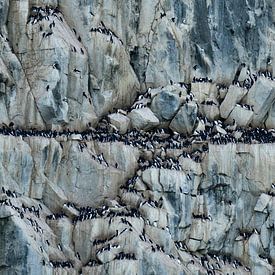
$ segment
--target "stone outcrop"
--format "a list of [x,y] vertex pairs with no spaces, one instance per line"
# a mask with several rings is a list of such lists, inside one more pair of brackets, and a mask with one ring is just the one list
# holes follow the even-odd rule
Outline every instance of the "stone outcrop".
[[254,114],[252,110],[247,110],[238,105],[236,105],[231,112],[229,116],[226,121],[230,124],[233,123],[234,120],[238,126],[245,127],[249,125],[252,120]]
[[250,91],[247,96],[246,102],[250,105],[253,106],[255,114],[254,114],[252,122],[253,126],[258,126],[262,125],[263,121],[265,121],[268,112],[271,108],[275,100],[275,85],[274,81],[270,81],[264,78],[260,78],[252,87]]
[[159,120],[163,121],[170,121],[174,116],[178,110],[180,106],[181,102],[180,101],[179,95],[176,93],[165,91],[163,89],[163,91],[154,97],[152,101],[151,108],[154,113],[155,113]]
[[[196,258],[190,264],[190,252],[199,254],[201,250],[223,253],[241,261],[244,265],[252,266],[252,272],[263,272],[268,274],[272,272],[272,266],[263,259],[264,251],[273,251],[272,245],[274,200],[268,193],[275,177],[274,148],[273,144],[261,144],[249,145],[241,144],[209,145],[209,151],[200,164],[189,158],[180,158],[181,170],[150,168],[144,170],[138,179],[137,191],[133,192],[129,189],[119,189],[127,179],[135,176],[138,165],[138,150],[115,143],[98,143],[96,149],[93,141],[87,143],[87,147],[81,151],[78,141],[63,142],[63,149],[55,139],[49,141],[45,138],[29,138],[25,140],[14,137],[6,138],[1,137],[2,144],[1,148],[2,186],[6,190],[11,189],[16,191],[11,194],[1,192],[1,201],[9,201],[1,205],[1,248],[5,253],[1,255],[1,268],[5,273],[14,270],[23,271],[23,259],[26,270],[31,274],[38,271],[47,275],[51,267],[48,261],[70,259],[76,269],[89,262],[91,257],[100,264],[83,267],[82,272],[103,272],[103,269],[125,272],[123,266],[112,266],[119,260],[115,260],[120,251],[133,253],[140,262],[127,260],[129,270],[136,270],[140,273],[149,271],[148,264],[152,262],[151,269],[177,273],[184,269],[188,273],[197,268],[201,269],[199,262]],[[89,205],[92,209],[102,204],[110,206],[96,218],[89,216],[81,216],[81,207]],[[85,156],[96,154],[94,150],[101,150],[109,167]],[[123,204],[139,210],[141,217],[127,217],[127,211]],[[113,240],[96,246],[91,244],[96,241],[108,238]],[[8,258],[17,246],[21,248],[16,258]],[[64,218],[49,218],[50,214],[64,212]],[[226,259],[222,270],[235,270]],[[11,233],[18,242],[7,247]],[[15,170],[14,164],[21,161],[22,171]],[[121,216],[111,216],[112,213],[126,213]],[[158,251],[157,245],[163,246],[164,251]],[[239,272],[245,273],[244,267],[238,267]],[[70,164],[62,163],[66,160],[70,160]],[[16,155],[15,148],[21,148]],[[109,245],[114,248],[104,250]],[[156,252],[152,252],[152,247],[156,247]],[[22,213],[22,204],[26,208]],[[153,202],[158,202],[158,208]],[[125,225],[125,220],[131,225]],[[152,243],[146,243],[150,238]],[[71,274],[71,267],[67,270]],[[9,162],[12,157],[14,162]]]
[[119,132],[119,133],[124,134],[125,134],[130,127],[130,119],[126,116],[122,114],[117,113],[115,114],[110,114],[108,117],[111,124],[114,125]]
[[196,104],[194,103],[186,103],[181,107],[179,111],[171,122],[169,126],[174,131],[188,135],[192,134],[193,131],[197,120],[197,115],[198,109]]
[[148,130],[152,129],[159,125],[159,120],[149,108],[143,108],[139,109],[136,109],[131,111],[128,116],[131,120],[132,127],[137,129]]
[[0,274],[28,274],[32,275],[79,274],[273,274],[275,262],[274,234],[275,200],[275,80],[273,76],[275,49],[274,25],[275,21],[275,5],[272,0],[250,1],[220,0],[166,0],[131,1],[0,0]]
[[240,102],[242,98],[246,95],[247,91],[247,90],[240,87],[235,86],[231,85],[229,88],[225,98],[222,103],[220,107],[221,118],[227,119],[231,112],[234,108],[236,104],[236,103]]

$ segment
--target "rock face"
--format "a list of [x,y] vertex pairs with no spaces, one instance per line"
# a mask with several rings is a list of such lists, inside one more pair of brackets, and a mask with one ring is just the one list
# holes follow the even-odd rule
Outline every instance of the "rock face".
[[275,218],[275,80],[273,76],[275,49],[275,1],[195,0],[100,1],[96,0],[77,1],[59,0],[0,0],[0,274],[61,275],[94,274],[262,274],[273,275],[275,262],[274,234]]
[[171,122],[169,126],[174,131],[187,135],[193,134],[192,133],[194,129],[197,118],[197,114],[198,110],[197,105],[194,103],[188,103],[184,105],[183,105],[179,111]]
[[[26,138],[1,136],[1,205],[0,209],[1,237],[1,272],[25,271],[31,274],[50,274],[51,265],[68,260],[74,264],[74,269],[67,267],[53,269],[71,274],[82,267],[82,272],[86,274],[108,270],[116,274],[136,271],[139,274],[147,274],[148,270],[178,274],[183,270],[188,274],[203,269],[194,257],[194,263],[190,265],[190,252],[197,253],[204,251],[229,255],[244,264],[251,267],[252,272],[272,274],[272,266],[264,260],[267,251],[274,262],[272,242],[274,221],[273,220],[274,202],[272,193],[268,193],[275,178],[275,153],[273,144],[245,144],[209,145],[209,152],[199,163],[189,158],[179,158],[179,165],[174,171],[170,165],[166,169],[150,168],[138,172],[138,159],[142,153],[136,148],[117,143],[98,143],[87,141],[87,146],[82,150],[79,141],[65,141],[43,138]],[[104,153],[104,163],[87,156],[97,155],[96,151]],[[222,270],[236,270],[226,259]],[[140,214],[131,214],[124,205],[138,210]],[[237,266],[238,272],[246,274],[244,267]],[[125,268],[123,261],[124,257],[134,257],[130,260],[126,258]],[[214,263],[217,259],[209,257],[208,261]],[[16,252],[16,258],[9,256]],[[113,264],[122,261],[118,267]],[[20,253],[15,250],[20,246]],[[11,240],[12,235],[16,243]]]
[[136,109],[131,111],[129,115],[129,117],[131,120],[132,127],[137,129],[148,130],[154,128],[159,125],[159,120],[149,108],[143,108],[141,109]]
[[238,87],[231,85],[229,88],[225,98],[222,103],[220,107],[221,118],[227,119],[231,112],[234,108],[236,104],[236,103],[240,102],[242,98],[246,95],[247,91],[247,90],[240,87]]
[[237,105],[233,108],[233,109],[226,121],[231,124],[234,120],[239,126],[244,127],[248,126],[252,120],[254,114],[252,110],[247,110]]
[[270,81],[264,78],[260,78],[253,87],[252,87],[250,92],[248,93],[247,100],[246,100],[248,104],[254,106],[254,110],[255,114],[254,113],[252,124],[253,122],[253,126],[260,126],[266,118],[268,112],[271,108],[275,100],[275,85],[274,81]]
[[118,130],[121,134],[125,134],[129,128],[130,126],[130,120],[127,116],[117,113],[116,114],[112,114],[108,116],[109,119],[111,124],[113,124]]
[[177,93],[174,93],[166,91],[162,91],[161,93],[154,97],[152,101],[151,108],[152,110],[160,120],[168,121],[172,119],[178,110],[180,105],[180,99]]

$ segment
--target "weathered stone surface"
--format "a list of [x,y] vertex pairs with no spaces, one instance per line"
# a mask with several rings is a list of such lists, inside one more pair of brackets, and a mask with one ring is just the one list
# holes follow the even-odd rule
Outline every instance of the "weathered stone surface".
[[230,114],[226,121],[228,124],[232,124],[234,119],[237,125],[241,127],[245,127],[249,125],[251,122],[253,118],[254,113],[252,110],[248,110],[238,105],[236,105]]
[[131,120],[132,127],[135,128],[144,130],[148,130],[154,128],[159,125],[159,121],[158,119],[150,109],[146,107],[147,108],[136,109],[132,110],[129,114],[128,116]]
[[[188,158],[180,157],[180,163],[184,171],[151,168],[143,171],[141,179],[146,189],[139,184],[145,195],[159,202],[162,197],[162,208],[153,207],[147,203],[139,207],[143,219],[130,217],[126,218],[139,233],[122,233],[111,242],[112,245],[126,243],[125,249],[134,253],[141,262],[154,261],[144,256],[147,248],[151,251],[150,244],[140,240],[139,235],[145,227],[146,236],[155,242],[164,245],[166,253],[173,253],[172,239],[184,240],[189,251],[195,252],[202,249],[217,251],[221,249],[243,260],[245,264],[250,265],[257,270],[268,273],[271,266],[253,255],[261,251],[258,247],[255,253],[241,245],[242,239],[238,240],[238,245],[222,247],[225,239],[229,242],[238,238],[238,233],[230,229],[234,226],[239,227],[243,224],[249,224],[249,228],[262,229],[261,238],[265,246],[271,242],[270,225],[255,215],[272,213],[271,197],[266,195],[275,179],[274,148],[272,144],[257,144],[253,145],[235,144],[226,145],[209,145],[209,152],[200,164]],[[31,194],[36,198],[43,197],[40,219],[28,213],[24,219],[18,218],[19,214],[13,210],[13,216],[3,214],[1,222],[5,222],[4,231],[7,227],[5,219],[19,219],[15,227],[24,228],[28,223],[27,217],[35,218],[52,245],[48,248],[52,259],[57,259],[60,251],[55,248],[60,243],[66,256],[76,260],[75,252],[79,252],[82,263],[87,263],[92,255],[103,246],[90,246],[94,240],[109,238],[118,232],[122,232],[127,226],[121,222],[121,217],[116,217],[109,223],[110,218],[88,219],[74,224],[69,220],[75,218],[79,212],[63,205],[67,201],[73,202],[79,205],[98,205],[99,201],[116,197],[115,191],[118,187],[112,166],[118,162],[120,184],[126,181],[122,178],[124,171],[127,179],[136,172],[135,164],[138,158],[137,149],[117,143],[111,145],[89,142],[87,148],[82,151],[75,148],[79,141],[68,141],[63,150],[54,139],[50,141],[44,138],[29,138],[23,141],[15,137],[11,137],[2,144],[6,154],[2,153],[1,164],[8,168],[2,182],[5,187],[10,186],[10,181],[14,166],[10,160],[15,148],[20,148],[21,160],[26,153],[31,160],[24,165],[25,169],[30,165],[30,178],[37,174],[44,175],[44,184],[40,185],[38,181],[24,187],[15,183],[14,188],[25,196],[11,199],[14,205],[28,204],[39,208],[37,200],[32,200],[24,195]],[[104,251],[97,256],[106,268],[117,261],[113,258],[120,252],[122,248],[113,248],[110,252]],[[145,200],[139,193],[125,193],[121,190],[120,196],[124,202],[135,207]],[[102,152],[110,167],[103,170],[94,160],[90,162],[86,156],[89,152],[96,154],[93,150]],[[54,212],[64,211],[69,218],[44,222],[46,216],[50,213],[44,203]],[[43,267],[38,266],[40,254],[38,245],[32,266],[36,271]],[[170,258],[161,252],[156,252],[151,255],[157,261]],[[86,166],[97,167],[97,174],[88,173],[89,177],[85,177]],[[75,183],[79,190],[85,190],[85,193],[75,192],[73,188],[76,176],[82,180]],[[119,213],[123,209],[116,206],[119,202],[115,201],[109,206]],[[61,160],[66,153],[71,163],[64,166]],[[257,246],[258,240],[249,237],[250,246]],[[161,262],[161,268],[172,270],[169,263]],[[72,167],[78,167],[78,173],[70,171]],[[2,256],[1,265],[5,265],[6,256]],[[102,174],[106,178],[99,186]],[[195,218],[192,214],[210,218]],[[26,242],[18,237],[21,246]],[[74,251],[70,250],[73,237]],[[56,241],[52,240],[51,234],[55,234]],[[112,181],[104,171],[109,171]],[[101,193],[95,191],[102,186]],[[47,247],[41,238],[41,245]],[[45,152],[41,160],[40,152]],[[18,269],[22,263],[17,261]],[[25,258],[29,264],[32,260]],[[47,264],[45,270],[51,269]],[[66,177],[58,176],[66,173]],[[32,240],[33,247],[37,246]],[[11,211],[7,205],[5,209]],[[3,242],[0,248],[4,249]],[[136,196],[130,198],[130,194]]]
[[[272,274],[275,261],[274,234],[275,206],[273,183],[275,183],[274,143],[257,143],[254,136],[247,144],[239,143],[245,140],[241,131],[213,125],[202,116],[227,124],[236,121],[238,126],[274,127],[274,85],[269,72],[274,72],[275,41],[274,37],[275,5],[271,0],[252,1],[216,0],[211,1],[169,0],[131,1],[0,0],[0,125],[10,129],[8,135],[0,135],[0,274],[63,274],[68,275],[87,274],[207,274],[215,266],[215,274],[247,274],[246,265],[252,274]],[[87,139],[78,133],[64,134],[55,138],[26,135],[13,136],[16,128],[94,131]],[[121,134],[127,131],[130,118],[134,127],[142,129],[121,136],[116,133],[107,134],[102,120],[102,133],[94,129],[101,118],[108,115],[111,122],[107,129],[117,128]],[[242,83],[252,74],[257,75],[260,69],[268,77],[260,77],[247,91],[230,84],[236,76]],[[217,267],[218,260],[208,254],[220,256],[227,255],[232,259]],[[147,108],[134,110],[126,117],[129,107],[141,101]],[[54,267],[55,261],[70,261],[74,268]],[[253,105],[254,113],[235,105],[239,103]],[[184,139],[182,135],[168,131],[169,125],[173,131],[190,135],[195,129],[197,134]],[[202,106],[202,101],[211,99],[218,105]],[[151,167],[155,160],[167,163],[159,168]],[[46,5],[57,9],[46,17]],[[230,134],[239,140],[236,144],[226,139]],[[154,130],[152,134],[145,131],[159,127],[166,130]],[[36,14],[38,9],[41,14],[36,19],[28,16]],[[120,107],[124,115],[113,114]],[[206,257],[207,268],[200,262]],[[217,108],[221,105],[222,118]],[[243,264],[235,268],[236,261]]]
[[173,130],[174,131],[188,135],[192,134],[193,131],[197,120],[197,113],[198,109],[197,105],[193,102],[189,102],[191,103],[184,104],[180,109],[169,125],[169,128]]
[[224,100],[228,91],[228,89],[226,88],[220,88],[219,87],[218,96],[221,100]]
[[229,88],[225,98],[222,103],[220,107],[220,111],[221,115],[222,118],[226,119],[234,108],[236,104],[236,103],[240,102],[242,98],[246,95],[247,91],[248,90],[237,86],[231,85]]
[[220,125],[215,125],[213,128],[213,132],[218,133],[225,135],[227,134],[226,130],[219,126]]
[[196,82],[194,83],[192,83],[192,92],[195,96],[199,103],[203,102],[206,99],[210,97],[212,97],[216,98],[217,96],[217,90],[216,85],[212,84],[213,83]]
[[265,122],[266,127],[269,128],[275,128],[275,103],[273,103],[273,104],[269,111],[268,116]]
[[202,105],[202,114],[210,120],[212,121],[216,120],[220,117],[220,113],[219,108],[217,105]]
[[[2,237],[0,241],[1,254],[0,258],[1,266],[1,272],[7,274],[16,272],[20,273],[24,272],[30,274],[34,274],[38,272],[42,274],[45,269],[40,263],[41,257],[38,251],[39,247],[35,240],[34,236],[31,237],[28,226],[17,217],[2,219],[0,221],[0,232]],[[12,246],[7,241],[8,239],[12,240]]]
[[264,121],[265,120],[268,113],[274,102],[275,98],[275,82],[261,77],[252,87],[249,92],[246,99],[247,104],[253,106],[254,110],[254,114],[252,122],[253,127],[254,126],[260,126]]
[[178,110],[180,105],[180,99],[178,93],[161,90],[163,91],[153,98],[152,103],[150,108],[161,121],[164,120],[168,121],[172,119]]
[[258,201],[257,202],[256,206],[255,206],[254,210],[259,212],[263,212],[265,208],[266,208],[268,204],[271,200],[272,199],[269,195],[265,194],[261,194],[261,195]]
[[121,134],[125,134],[129,128],[130,124],[130,120],[127,116],[117,113],[116,114],[112,114],[108,115],[109,120],[111,124],[115,126]]

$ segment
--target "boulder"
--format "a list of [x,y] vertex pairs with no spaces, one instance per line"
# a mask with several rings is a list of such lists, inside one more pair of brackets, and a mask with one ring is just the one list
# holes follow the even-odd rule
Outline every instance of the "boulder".
[[225,123],[232,124],[234,119],[235,121],[238,126],[245,127],[249,125],[252,119],[253,115],[254,114],[252,110],[248,110],[238,105],[236,105],[233,110],[230,114]]
[[228,89],[224,88],[220,88],[218,93],[218,97],[222,100],[224,100],[228,91]]
[[246,99],[246,103],[249,105],[253,106],[254,112],[253,118],[252,121],[252,126],[261,126],[264,121],[275,100],[275,82],[263,77],[260,77],[257,82],[253,85],[248,94]]
[[162,92],[155,96],[153,100],[152,101],[151,108],[160,121],[171,120],[178,110],[180,105],[180,98],[178,94],[171,91],[169,91],[163,90]]
[[215,125],[213,128],[213,133],[219,133],[223,135],[226,135],[227,134],[226,130],[225,130],[221,127],[219,125]]
[[203,102],[205,99],[211,97],[209,96],[213,96],[215,98],[217,95],[217,90],[216,85],[213,84],[209,82],[194,82],[196,83],[192,83],[192,92],[197,100],[199,101],[197,102]]
[[274,102],[268,113],[268,116],[265,122],[265,126],[268,128],[275,128],[275,104]]
[[159,178],[159,169],[154,168],[150,168],[145,170],[144,170],[142,174],[142,179],[147,186],[149,186],[152,191],[162,192],[162,186],[160,185]]
[[136,109],[132,110],[128,115],[128,116],[131,120],[132,127],[135,128],[145,130],[149,130],[159,125],[159,120],[151,110],[147,107],[146,108]]
[[220,114],[219,109],[220,108],[216,105],[201,105],[202,107],[202,111],[203,115],[207,117],[209,120],[213,121],[219,119]]
[[226,119],[234,108],[236,104],[236,103],[240,102],[242,98],[246,95],[247,91],[248,90],[234,85],[231,85],[220,107],[220,113],[222,118]]
[[130,119],[126,116],[122,114],[118,113],[116,113],[108,115],[109,120],[111,124],[115,126],[121,134],[125,134],[127,131],[130,125]]
[[100,116],[101,116],[107,113],[111,108],[113,104],[114,96],[114,94],[112,90],[108,90],[104,91],[97,91],[93,92],[92,99],[93,97],[93,105],[94,103],[96,113]]
[[5,83],[1,83],[0,81],[0,94],[5,94]]
[[242,82],[246,79],[248,78],[247,69],[249,68],[245,67],[241,67],[243,68],[240,70],[239,78],[238,76],[238,81]]
[[256,205],[254,209],[254,211],[261,212],[265,211],[263,210],[265,209],[272,198],[272,197],[264,193],[259,197],[259,198]]
[[189,102],[191,103],[184,104],[180,109],[174,118],[171,122],[169,126],[170,129],[177,132],[187,135],[191,135],[193,131],[196,123],[198,110],[197,104],[193,102]]

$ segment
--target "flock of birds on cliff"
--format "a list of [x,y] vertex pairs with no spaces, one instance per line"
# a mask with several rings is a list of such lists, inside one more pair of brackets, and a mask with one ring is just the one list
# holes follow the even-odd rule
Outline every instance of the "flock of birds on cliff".
[[[39,31],[44,33],[42,33],[42,35],[43,39],[49,37],[54,34],[54,29],[56,26],[55,19],[59,20],[59,21],[63,22],[63,17],[61,12],[57,7],[53,7],[47,6],[45,8],[39,7],[35,7],[35,6],[31,8],[31,13],[27,21],[27,24],[37,25],[36,24],[45,20],[51,22],[48,27],[50,27],[48,29],[43,32],[43,25],[39,25]],[[106,27],[103,21],[101,21],[99,27],[94,27],[90,29],[91,34],[94,33],[99,33],[106,36],[109,42],[114,43],[117,41],[123,45],[123,41],[110,29]],[[73,33],[77,36],[77,40],[82,43],[82,40],[80,36],[79,36],[74,28],[72,28]],[[77,48],[74,46],[72,46],[71,49],[74,53],[78,52]],[[83,54],[85,53],[82,47],[80,47],[80,53]],[[91,11],[90,14],[91,16],[95,16],[94,15]],[[80,72],[79,70],[75,69],[75,72]]]
[[[143,149],[154,151],[160,149],[166,155],[168,149],[178,149],[183,150],[181,156],[192,159],[196,162],[200,162],[205,154],[208,150],[208,142],[219,145],[224,145],[230,143],[244,143],[248,144],[259,143],[275,143],[275,129],[268,130],[261,128],[240,128],[235,125],[226,125],[221,121],[210,121],[205,117],[201,117],[197,119],[206,126],[204,131],[195,131],[192,136],[186,136],[182,134],[176,133],[168,129],[158,129],[154,131],[145,131],[134,129],[129,131],[125,134],[121,134],[115,130],[109,131],[108,121],[104,120],[95,130],[87,130],[82,132],[66,130],[62,132],[47,130],[39,130],[33,129],[29,130],[17,129],[11,125],[0,129],[0,134],[25,138],[34,137],[70,139],[75,139],[79,141],[79,149],[82,153],[87,147],[86,142],[92,140],[104,143],[111,142],[121,142],[126,145]],[[144,168],[151,166],[161,168],[181,170],[176,160],[167,159],[165,160],[156,159],[148,163],[144,162]],[[102,153],[98,155],[92,155],[92,158],[108,168],[109,166]],[[202,145],[201,149],[192,150],[192,146],[197,143]],[[217,131],[217,126],[227,131],[225,135]],[[59,146],[63,147],[62,141]]]
[[[78,214],[72,221],[73,224],[91,219],[101,218],[105,218],[109,219],[109,226],[114,218],[118,218],[125,228],[119,232],[119,230],[108,238],[102,239],[93,239],[92,246],[96,248],[95,256],[113,250],[117,250],[121,248],[120,244],[110,242],[127,231],[132,232],[136,230],[128,219],[129,217],[133,222],[133,218],[140,219],[144,219],[138,210],[133,208],[129,209],[125,206],[120,204],[115,206],[110,207],[106,205],[94,209],[91,207],[79,207],[71,202],[67,202],[63,206],[77,210]],[[36,220],[43,219],[52,221],[69,218],[64,212],[47,215],[40,213],[44,210],[40,204],[37,206],[26,206],[23,202],[21,206],[16,206],[16,199],[21,196],[15,192],[1,187],[1,193],[9,197],[0,201],[0,206],[4,205],[10,207],[18,212],[21,219],[26,218],[34,231],[43,236],[45,232]],[[186,266],[197,264],[201,266],[207,270],[207,274],[212,275],[226,265],[231,265],[234,269],[243,268],[246,272],[250,272],[249,268],[245,266],[239,261],[227,255],[218,256],[212,253],[199,256],[195,253],[189,252],[192,256]],[[176,261],[181,264],[180,259],[166,252],[164,246],[158,244],[148,237],[144,228],[138,237],[141,241],[146,243],[151,252],[155,253],[159,252],[164,254],[172,260]],[[53,268],[75,268],[74,260],[48,260],[42,259],[42,265],[47,265]],[[115,254],[114,260],[137,260],[135,253],[121,251]],[[83,267],[93,267],[103,264],[97,257],[96,259],[90,259]],[[188,248],[183,241],[175,241],[175,245],[178,250],[187,252]],[[48,240],[44,238],[45,244],[40,246],[40,252],[43,254],[45,250],[44,245],[48,247],[52,245]],[[149,199],[146,203],[153,207],[161,207],[160,203]],[[244,240],[248,235],[253,233],[239,231]],[[211,216],[193,217],[207,220],[211,222]],[[270,259],[264,256],[260,255],[260,257],[270,264]],[[75,256],[77,260],[81,261],[80,253],[76,252]],[[63,248],[61,244],[57,244],[57,249],[62,252]],[[156,226],[155,221],[151,224],[144,221],[147,225]],[[169,227],[161,229],[169,231]],[[260,234],[257,230],[255,234]],[[129,182],[133,183],[134,179]]]
[[[32,129],[28,130],[18,129],[12,124],[0,129],[0,134],[25,138],[33,137],[75,139],[79,141],[79,149],[82,153],[87,147],[86,142],[92,140],[100,142],[121,142],[126,145],[153,151],[160,149],[160,154],[149,160],[142,157],[138,160],[139,167],[142,171],[149,168],[160,168],[181,171],[182,169],[178,158],[167,157],[167,150],[172,149],[183,150],[178,157],[189,158],[198,163],[202,161],[204,156],[208,151],[208,142],[213,144],[224,145],[228,143],[275,143],[275,130],[270,130],[259,128],[239,128],[234,121],[233,125],[225,125],[221,120],[211,121],[205,117],[199,116],[197,120],[206,127],[204,131],[195,131],[192,136],[186,136],[167,129],[159,129],[152,131],[145,131],[134,129],[128,130],[126,134],[122,134],[110,127],[107,119],[103,119],[95,130],[77,131],[65,130],[61,132],[56,131]],[[119,244],[109,244],[110,241],[128,231],[132,233],[133,227],[128,218],[144,219],[138,209],[144,206],[162,208],[163,199],[155,200],[146,197],[141,193],[143,200],[137,208],[126,209],[122,202],[113,209],[106,205],[96,208],[88,207],[77,207],[73,202],[66,202],[66,206],[77,210],[78,214],[72,220],[73,226],[78,222],[100,218],[107,218],[110,226],[116,217],[126,226],[122,231],[116,230],[115,234],[105,239],[95,239],[91,246],[105,245],[96,250],[96,255],[114,249],[120,248]],[[35,232],[43,235],[43,228],[37,220],[41,218],[42,206],[27,206],[23,203],[19,206],[15,205],[13,200],[20,196],[15,192],[2,187],[1,192],[8,197],[0,201],[0,206],[10,207],[18,213],[21,219],[26,219]],[[226,255],[219,257],[212,253],[199,257],[193,253],[188,265],[197,262],[207,270],[207,274],[215,274],[215,270],[221,269],[222,265],[230,264],[235,268],[241,267],[242,263]],[[57,8],[41,8],[33,7],[28,23],[35,24],[43,20],[50,21],[52,16],[63,22],[60,12]],[[271,74],[266,70],[257,74],[248,74],[249,76],[243,83],[235,79],[232,84],[243,88],[250,89],[260,75],[274,80]],[[149,244],[151,253],[159,252],[167,254],[172,259],[180,262],[174,255],[166,253],[163,246],[155,243],[148,237],[144,229],[138,239]],[[110,37],[110,42],[114,44],[114,38],[123,43],[116,34],[109,29],[101,21],[101,27],[91,28],[91,33],[100,33]],[[73,260],[51,260],[47,263],[43,258],[42,264],[55,268],[74,268]],[[122,190],[134,193],[140,193],[134,186],[139,177],[135,176],[121,186]],[[113,260],[137,260],[136,254],[120,251]],[[45,219],[48,223],[69,217],[63,212],[46,215]],[[102,153],[98,155],[92,155],[92,159],[109,168],[109,164]],[[47,31],[43,32],[42,37],[46,38],[52,35],[56,23],[52,20]],[[193,218],[211,222],[213,218],[209,215],[199,215],[193,214]],[[175,244],[178,250],[188,251],[186,244],[176,240]],[[98,259],[90,259],[85,266],[96,266],[102,264]],[[212,79],[194,77],[192,82],[207,82],[212,83]],[[157,227],[157,221],[144,220],[145,224]],[[194,100],[194,95],[189,90],[186,102]],[[201,149],[191,150],[194,143],[202,143]],[[144,104],[138,103],[128,110],[143,108]],[[240,107],[253,111],[253,107],[245,104],[239,104]],[[180,194],[190,195],[190,190],[186,191],[179,187]],[[240,232],[240,236],[247,240],[250,233]],[[201,104],[210,105],[215,105],[215,101],[207,100]],[[189,89],[189,84],[181,83],[179,85]],[[63,247],[59,243],[56,248],[62,252]],[[219,132],[218,127],[225,130],[226,134]],[[76,259],[81,260],[80,254],[76,252]],[[40,245],[40,252],[44,253],[44,248]],[[187,179],[192,180],[191,176],[187,173]],[[46,245],[50,247],[50,242],[45,240]],[[162,230],[171,231],[168,226]],[[80,52],[84,55],[84,50],[80,47]],[[249,268],[245,266],[245,271],[250,272]],[[74,46],[71,51],[78,52]],[[269,264],[271,259],[264,258]],[[148,93],[140,97],[145,99]],[[77,40],[81,42],[80,35]],[[39,31],[43,31],[42,25]],[[77,35],[76,30],[72,30]],[[219,88],[224,88],[222,84]],[[119,168],[116,163],[115,168]],[[61,141],[60,146],[63,146]]]

